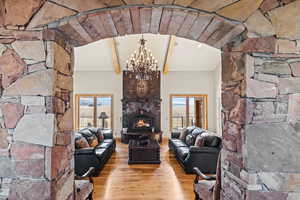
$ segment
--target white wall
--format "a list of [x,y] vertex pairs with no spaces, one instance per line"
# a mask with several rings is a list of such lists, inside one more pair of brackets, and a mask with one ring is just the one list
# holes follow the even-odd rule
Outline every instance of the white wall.
[[208,94],[208,129],[212,131],[216,131],[215,110],[216,103],[215,99],[214,82],[214,73],[211,71],[202,72],[198,71],[189,71],[191,72],[183,71],[179,71],[175,72],[170,72],[166,75],[162,75],[161,86],[162,110],[162,130],[166,133],[170,132],[169,128],[170,98],[170,94]]
[[221,60],[218,66],[217,66],[213,72],[214,76],[214,83],[215,89],[214,87],[215,95],[216,99],[215,97],[216,104],[215,109],[216,129],[216,133],[220,136],[222,136],[222,122],[221,111],[222,107],[221,100],[221,86],[222,80],[221,71],[222,69],[221,64]]
[[74,71],[74,94],[113,94],[113,126],[115,133],[119,133],[121,129],[121,123],[122,107],[121,103],[122,95],[122,74],[118,75],[112,71]]
[[[162,75],[161,84],[161,96],[162,100],[161,111],[162,129],[164,133],[169,133],[169,116],[170,94],[208,94],[208,129],[212,131],[217,131],[216,112],[216,87],[215,78],[217,71],[214,71],[192,71],[170,72],[166,75]],[[113,121],[115,133],[119,134],[122,125],[121,121],[122,111],[121,98],[122,100],[122,75],[117,75],[113,72],[103,71],[78,71],[74,73],[74,94],[82,93],[89,94],[113,94],[114,98],[114,117]]]

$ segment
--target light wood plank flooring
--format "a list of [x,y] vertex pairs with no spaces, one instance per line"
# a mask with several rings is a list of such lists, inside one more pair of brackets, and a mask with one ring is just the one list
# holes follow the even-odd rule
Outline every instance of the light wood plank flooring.
[[166,138],[161,145],[161,164],[159,165],[152,164],[132,165],[127,165],[128,157],[128,146],[117,140],[117,146],[116,151],[110,159],[98,177],[94,178],[95,185],[94,199],[99,200],[190,200],[194,199],[193,184],[194,175],[187,175],[179,165],[176,160],[173,154],[169,154],[167,140]]

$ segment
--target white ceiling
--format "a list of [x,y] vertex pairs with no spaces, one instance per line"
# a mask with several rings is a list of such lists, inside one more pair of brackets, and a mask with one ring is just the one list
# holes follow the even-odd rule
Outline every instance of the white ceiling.
[[[221,54],[220,50],[198,42],[177,37],[172,55],[171,54],[169,69],[171,71],[212,71],[220,62],[221,58]],[[103,40],[100,40],[87,45],[75,48],[75,71],[114,71],[114,68],[112,64],[112,52],[107,39]],[[147,40],[146,45],[151,50],[153,55],[158,61],[160,69],[162,69],[164,64],[167,51],[169,38],[170,36],[166,35],[144,34],[144,38]],[[126,61],[130,56],[138,47],[138,42],[142,35],[129,35],[115,38],[117,51],[119,56],[119,61],[122,69],[125,68]]]

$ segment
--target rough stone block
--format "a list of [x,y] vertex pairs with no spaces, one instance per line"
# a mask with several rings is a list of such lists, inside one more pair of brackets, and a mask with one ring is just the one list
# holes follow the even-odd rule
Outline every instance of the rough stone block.
[[42,178],[44,175],[44,168],[45,170],[44,162],[45,164],[44,159],[40,159],[36,160],[30,160],[16,161],[15,164],[16,175],[18,176],[22,176],[34,178]]
[[10,190],[10,194],[8,199],[40,199],[49,200],[51,197],[51,184],[50,182],[46,180],[22,179],[14,179],[12,183],[11,188],[13,188],[14,189]]
[[45,106],[41,106],[34,105],[30,106],[26,106],[26,109],[25,114],[33,114],[42,113],[46,113],[46,108]]
[[300,82],[300,78],[279,78],[279,84],[278,86],[279,90],[279,94],[285,94],[300,93],[300,86],[299,88]]
[[259,124],[247,125],[245,131],[245,139],[247,152],[246,163],[246,169],[255,171],[274,172],[293,172],[297,173],[300,169],[300,164],[298,161],[300,158],[300,147],[297,142],[300,140],[300,136],[289,123],[265,123],[263,124]]
[[233,48],[233,51],[251,52],[262,53],[275,53],[276,51],[276,39],[273,37],[266,37],[262,38],[249,38],[244,41],[243,42],[242,44],[237,47]]
[[73,77],[71,76],[65,76],[59,73],[57,73],[56,76],[56,81],[55,83],[58,88],[64,89],[69,91],[73,91]]
[[260,36],[265,37],[275,35],[275,30],[274,28],[268,19],[258,10],[251,15],[245,23],[245,24],[247,28],[250,32]]
[[59,130],[63,132],[64,131],[69,131],[73,130],[73,111],[72,109],[68,109],[64,114],[62,118],[58,122],[58,126]]
[[255,78],[258,80],[271,83],[276,84],[280,83],[279,82],[278,76],[273,75],[269,74],[257,74]]
[[16,176],[15,168],[15,164],[11,159],[7,158],[2,158],[1,156],[0,161],[0,177],[13,178]]
[[80,12],[97,9],[102,8],[106,7],[105,6],[101,1],[97,0],[82,1],[80,0],[55,0],[53,1],[59,4],[64,5],[64,6]]
[[300,53],[300,49],[298,48],[296,43],[295,41],[283,40],[278,40],[277,43],[277,53],[290,54],[298,54]]
[[8,128],[15,128],[17,124],[24,114],[24,112],[25,106],[21,105],[22,104],[9,103],[5,103],[1,105],[1,109],[4,119],[5,127]]
[[0,71],[2,75],[2,87],[6,88],[20,77],[24,73],[26,69],[26,65],[24,62],[13,50],[9,49],[5,51],[4,51],[3,55],[0,58]]
[[53,94],[54,76],[53,70],[44,70],[42,71],[38,71],[34,73],[28,75],[18,80],[5,90],[4,89],[3,95],[5,96],[9,96],[30,95],[40,95],[44,96],[51,95]]
[[56,199],[66,199],[70,196],[73,191],[74,185],[74,173],[69,173],[67,177],[64,177],[59,181],[58,186],[56,189],[59,190],[56,193]]
[[280,7],[273,10],[268,13],[270,17],[270,19],[275,28],[276,33],[277,37],[290,39],[291,40],[300,38],[300,26],[297,25],[300,19],[299,11],[300,7],[300,3],[299,1],[295,1],[295,2],[289,4],[283,7]]
[[28,70],[29,74],[30,73],[42,70],[46,70],[46,66],[45,63],[36,63],[38,64],[29,65],[27,66]]
[[28,23],[30,19],[34,14],[34,13],[38,11],[39,8],[43,5],[44,1],[45,0],[30,0],[26,1],[26,5],[23,1],[5,1],[5,25],[24,25]]
[[39,159],[43,159],[44,157],[44,147],[40,145],[29,144],[25,143],[13,143],[11,149],[11,155],[14,160],[28,160]]
[[298,77],[300,77],[300,62],[295,62],[290,64],[292,72],[292,75]]
[[300,193],[296,193],[292,192],[288,194],[288,196],[287,200],[296,200],[300,199]]
[[30,29],[44,25],[54,21],[58,19],[76,14],[73,10],[63,7],[51,2],[46,2],[42,8],[40,9],[38,13],[34,15],[34,16],[28,25],[27,28]]
[[295,121],[300,120],[300,93],[296,94],[293,94],[289,95],[289,99],[288,114],[288,119],[292,121]]
[[268,83],[264,82],[255,80],[253,79],[251,79],[247,81],[247,86],[246,91],[247,97],[260,98],[275,98],[277,95],[277,89],[275,85],[276,84]]
[[263,73],[275,75],[290,75],[291,73],[290,67],[289,67],[288,63],[280,62],[268,62],[263,64],[261,69],[260,72]]
[[7,139],[8,135],[8,134],[7,130],[3,129],[0,129],[0,149],[6,149],[8,147],[9,143]]
[[54,58],[54,69],[58,71],[63,74],[72,76],[71,75],[73,74],[71,59],[71,55],[63,48],[59,45],[55,43],[53,44]]
[[12,45],[13,48],[19,55],[27,64],[32,64],[41,62],[46,60],[45,49],[43,41],[15,41]]
[[258,9],[263,0],[254,0],[250,2],[251,1],[245,0],[241,0],[237,2],[229,5],[224,8],[223,8],[216,12],[219,13],[217,14],[227,17],[225,18],[229,18],[234,19],[240,21],[245,21],[254,11]]
[[246,200],[257,200],[261,199],[266,200],[286,200],[288,195],[289,194],[281,192],[273,191],[248,191]]
[[277,0],[264,0],[260,6],[260,11],[261,9],[263,13],[265,13],[279,6],[279,1]]
[[264,184],[268,189],[273,191],[292,192],[300,192],[300,174],[288,173],[270,173],[260,172],[262,173],[258,173],[259,180],[258,183]]
[[213,12],[219,10],[219,9],[227,6],[228,5],[233,3],[237,1],[238,0],[211,0],[209,1],[193,1],[190,7],[195,8],[202,10],[205,10],[209,12]]
[[45,98],[40,96],[22,96],[21,99],[21,104],[26,105],[45,105]]
[[53,139],[54,131],[54,115],[52,114],[32,114],[30,115],[26,115],[21,119],[16,128],[14,137],[16,141],[25,142],[34,144],[38,144],[46,146],[53,146],[53,142],[54,138]]

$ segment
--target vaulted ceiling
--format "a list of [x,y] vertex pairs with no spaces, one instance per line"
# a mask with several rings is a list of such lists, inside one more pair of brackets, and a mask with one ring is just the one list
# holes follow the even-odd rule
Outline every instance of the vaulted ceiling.
[[[168,64],[168,71],[212,71],[220,63],[221,57],[221,52],[217,49],[201,43],[190,40],[167,35],[144,34],[144,37],[147,41],[146,45],[152,52],[154,56],[158,61],[160,70],[163,70],[166,63]],[[126,35],[128,36],[117,37],[113,39],[107,39],[101,40],[87,45],[75,48],[75,71],[116,71],[116,62],[118,62],[121,69],[125,69],[126,61],[130,56],[138,47],[138,42],[142,35]]]

